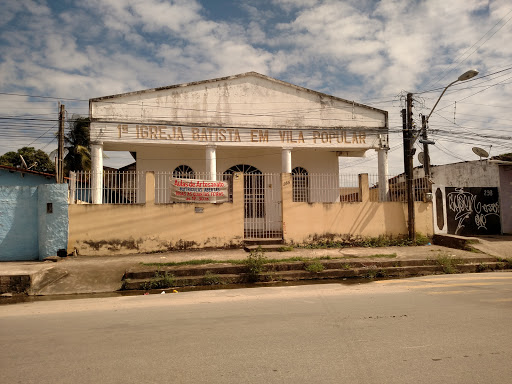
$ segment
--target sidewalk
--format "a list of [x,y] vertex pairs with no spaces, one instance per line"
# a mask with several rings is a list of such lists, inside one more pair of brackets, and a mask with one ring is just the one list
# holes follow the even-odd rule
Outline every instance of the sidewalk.
[[[248,253],[240,248],[233,250],[204,250],[119,256],[80,256],[63,258],[56,262],[0,262],[0,293],[10,291],[5,289],[7,284],[16,285],[19,292],[25,291],[32,295],[54,295],[113,292],[121,289],[123,276],[127,270],[138,267],[142,263],[163,263],[205,259],[220,261],[227,260],[242,260],[247,258]],[[477,243],[470,244],[481,252],[473,252],[436,245],[403,247],[314,249],[295,248],[291,251],[283,252],[272,251],[264,253],[268,259],[285,259],[296,257],[316,259],[322,257],[341,258],[346,262],[361,261],[376,261],[369,256],[397,254],[392,260],[397,262],[409,260],[432,260],[441,255],[464,259],[467,263],[476,262],[490,256],[504,258],[512,258],[512,236],[490,236],[477,239]],[[448,237],[449,239],[471,242],[473,238]]]

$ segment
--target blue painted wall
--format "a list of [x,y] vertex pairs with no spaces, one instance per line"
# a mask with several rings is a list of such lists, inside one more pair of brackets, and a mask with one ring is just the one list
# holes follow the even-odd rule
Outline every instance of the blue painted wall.
[[38,208],[37,187],[0,187],[0,260],[5,261],[28,260],[39,260],[38,225]]
[[[68,228],[67,184],[55,184],[53,180],[37,175],[25,174],[23,178],[18,171],[13,173],[0,169],[0,261],[11,261],[40,260],[48,256],[56,255],[58,250],[67,248]],[[52,206],[51,213],[48,212],[48,204]]]
[[5,169],[0,169],[0,186],[37,186],[43,184],[55,184],[55,178],[48,178],[44,176],[27,173],[16,172],[12,172]]
[[[67,184],[48,184],[38,186],[38,217],[39,221],[38,225],[39,253],[39,258],[42,259],[49,256],[55,255],[59,249],[67,249],[68,231],[68,205],[67,196],[68,188]],[[47,206],[48,202],[52,204],[52,212],[48,213]]]

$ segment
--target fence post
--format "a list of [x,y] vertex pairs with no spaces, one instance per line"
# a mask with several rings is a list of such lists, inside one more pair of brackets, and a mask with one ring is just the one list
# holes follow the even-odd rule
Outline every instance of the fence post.
[[76,204],[77,196],[76,197],[77,181],[76,172],[70,170],[69,175],[69,192],[68,203],[71,204]]
[[291,204],[293,201],[292,175],[291,173],[281,173],[281,206],[282,228],[283,240],[285,244],[289,242],[289,235],[287,225],[288,224],[287,219],[288,216],[291,212]]
[[146,196],[145,201],[146,205],[154,205],[155,203],[155,175],[154,171],[146,171],[145,176],[145,198]]
[[360,201],[363,202],[367,202],[369,199],[369,187],[368,174],[360,174],[358,175],[359,179],[359,189]]

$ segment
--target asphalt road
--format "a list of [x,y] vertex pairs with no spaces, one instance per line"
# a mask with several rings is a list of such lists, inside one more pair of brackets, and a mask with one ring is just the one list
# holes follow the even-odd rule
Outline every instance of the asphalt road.
[[512,383],[512,273],[495,273],[433,276],[350,285],[328,284],[303,286],[207,291],[145,296],[25,303],[0,307],[0,383],[339,383]]

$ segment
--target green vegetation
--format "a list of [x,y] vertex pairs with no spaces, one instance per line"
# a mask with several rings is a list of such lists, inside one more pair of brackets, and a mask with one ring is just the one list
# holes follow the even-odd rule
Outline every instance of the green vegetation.
[[90,170],[91,166],[90,143],[90,137],[89,133],[90,127],[90,121],[88,117],[79,117],[74,115],[70,121],[69,119],[69,125],[68,132],[64,139],[65,141],[65,147],[68,152],[64,158],[64,163],[65,173],[69,175],[69,171],[85,171]]
[[222,284],[222,280],[219,275],[215,274],[214,274],[210,271],[206,271],[204,276],[203,279],[203,284],[206,285],[215,285]]
[[247,271],[248,280],[252,282],[259,281],[261,273],[265,271],[265,265],[268,261],[261,247],[258,247],[258,249],[251,251],[248,256],[244,261]]
[[367,278],[372,279],[382,277],[388,277],[386,270],[382,269],[378,269],[376,265],[371,265],[365,276]]
[[411,245],[422,246],[431,243],[431,239],[417,232],[415,242],[410,241],[407,236],[402,236],[394,237],[390,236],[368,237],[362,237],[358,236],[354,237],[350,236],[346,236],[338,240],[334,240],[335,236],[331,235],[320,238],[314,238],[312,242],[301,246],[302,248],[313,249],[339,248],[350,247],[362,247],[371,248],[397,246],[413,246]]
[[395,253],[391,254],[378,254],[367,256],[367,258],[396,258],[397,256],[397,254]]
[[489,265],[484,263],[479,263],[481,264],[478,264],[477,268],[477,272],[484,272],[490,270],[490,269]]
[[26,164],[31,170],[46,173],[55,173],[55,167],[49,156],[43,150],[37,150],[33,147],[22,147],[15,152],[13,151],[8,152],[0,156],[0,165],[8,166],[16,168],[23,167],[22,156]]
[[142,284],[141,287],[144,290],[159,289],[174,287],[176,283],[174,275],[167,272],[165,272],[163,276],[156,272],[154,277],[149,281]]
[[[149,263],[143,263],[142,261],[141,265],[146,266],[173,266],[194,265],[214,264],[219,263],[228,263],[231,261],[218,261],[211,259],[193,259],[195,260],[190,260],[179,262],[169,262],[161,263],[157,262]],[[241,263],[236,263],[239,264]]]
[[294,250],[295,249],[291,246],[284,246],[277,248],[277,251],[280,252],[289,252]]
[[503,258],[499,257],[497,258],[500,263],[501,270],[502,269],[512,269],[512,258]]
[[309,262],[305,263],[305,265],[304,269],[309,272],[312,273],[317,273],[322,272],[325,268],[323,264],[321,262],[317,261],[311,261],[313,262]]
[[449,255],[445,253],[442,253],[437,256],[435,260],[442,268],[444,273],[451,274],[458,273],[457,265],[462,264],[463,260],[459,258],[455,258],[451,255]]

